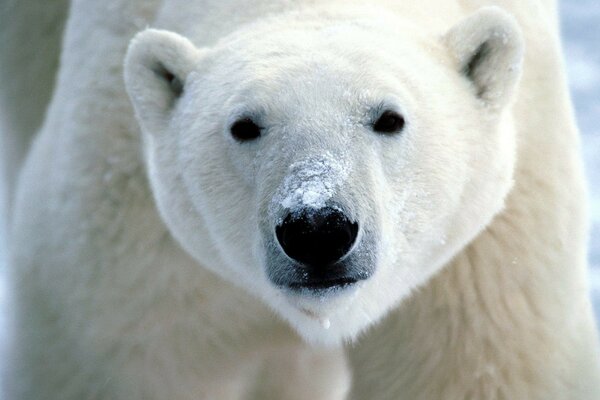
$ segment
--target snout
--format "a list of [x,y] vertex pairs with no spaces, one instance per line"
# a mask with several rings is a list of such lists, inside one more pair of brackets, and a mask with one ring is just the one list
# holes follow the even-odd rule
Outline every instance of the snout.
[[290,213],[276,229],[276,235],[279,243],[284,251],[289,257],[305,266],[312,267],[326,267],[341,259],[349,252],[357,237],[359,225],[351,220],[341,211],[328,207],[317,210],[304,210],[299,213]]
[[292,260],[297,273],[285,285],[292,289],[327,289],[335,287],[347,286],[365,278],[352,267],[352,263],[344,261],[352,252],[359,233],[359,224],[355,222],[339,209],[331,207],[326,207],[318,209],[308,208],[289,213],[275,229],[276,237],[279,244],[284,253]]

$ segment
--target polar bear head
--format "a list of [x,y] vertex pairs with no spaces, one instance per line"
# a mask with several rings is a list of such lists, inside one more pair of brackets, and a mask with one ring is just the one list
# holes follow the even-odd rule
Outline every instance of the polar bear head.
[[173,236],[202,266],[255,295],[292,324],[310,342],[335,343],[355,337],[434,274],[482,230],[501,209],[512,182],[516,133],[508,109],[517,85],[523,54],[522,35],[513,19],[497,8],[485,8],[461,21],[441,35],[377,11],[338,14],[300,12],[251,24],[228,36],[210,48],[197,48],[190,40],[172,32],[149,29],[138,34],[131,43],[125,62],[125,83],[141,127],[149,178],[160,213]]

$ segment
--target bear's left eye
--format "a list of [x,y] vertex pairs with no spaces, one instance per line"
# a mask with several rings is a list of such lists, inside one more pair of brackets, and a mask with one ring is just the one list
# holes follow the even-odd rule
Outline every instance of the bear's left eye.
[[396,133],[401,131],[405,125],[405,121],[403,116],[394,111],[388,110],[384,111],[373,125],[373,131],[380,133]]
[[261,136],[261,129],[252,119],[248,118],[243,118],[236,121],[230,128],[231,135],[238,141],[248,141],[253,140]]

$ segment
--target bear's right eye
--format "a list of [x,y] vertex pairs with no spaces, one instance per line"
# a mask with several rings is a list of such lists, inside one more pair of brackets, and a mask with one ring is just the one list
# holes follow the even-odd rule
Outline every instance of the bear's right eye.
[[247,141],[253,140],[261,136],[261,128],[249,118],[244,118],[237,121],[231,126],[230,131],[232,136],[237,140],[242,142]]
[[399,132],[403,129],[405,124],[405,120],[403,116],[394,111],[387,110],[382,113],[378,119],[373,125],[373,130],[378,133],[391,134]]

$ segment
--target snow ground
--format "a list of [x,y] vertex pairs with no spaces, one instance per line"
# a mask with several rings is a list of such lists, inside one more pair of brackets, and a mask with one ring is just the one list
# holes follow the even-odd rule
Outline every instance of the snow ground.
[[[600,38],[600,2],[596,0],[586,0],[568,1],[562,0],[561,5],[563,38],[570,83],[578,119],[581,130],[586,167],[590,190],[591,225],[589,254],[592,295],[597,317],[600,321],[600,41],[596,38]],[[6,330],[8,291],[4,277],[5,265],[5,245],[3,228],[4,224],[0,220],[0,360],[4,359],[1,345],[6,339]],[[0,210],[3,210],[2,203],[4,197],[0,196]],[[0,218],[4,214],[0,211]]]

